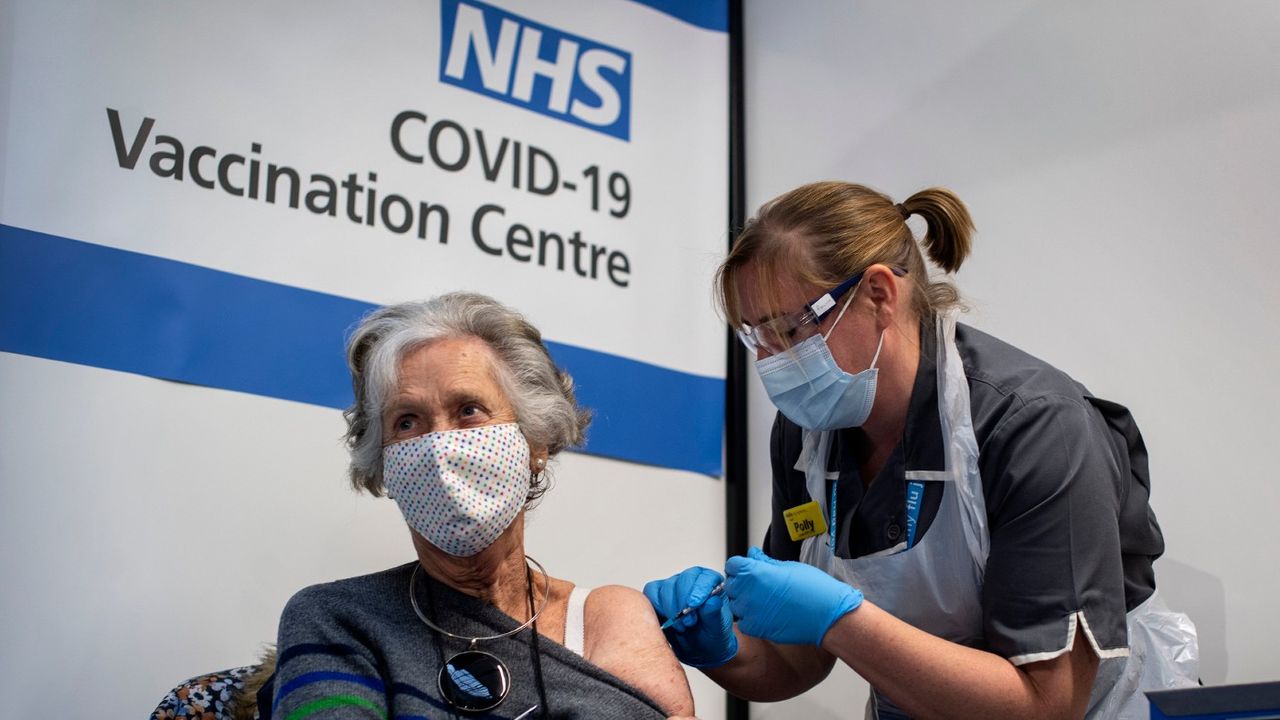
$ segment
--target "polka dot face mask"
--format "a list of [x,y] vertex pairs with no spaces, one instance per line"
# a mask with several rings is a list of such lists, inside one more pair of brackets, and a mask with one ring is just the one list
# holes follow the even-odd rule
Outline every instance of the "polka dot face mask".
[[386,446],[383,452],[383,477],[388,496],[394,499],[411,527],[437,548],[453,556],[470,557],[490,546],[512,523],[523,506],[531,483],[530,449],[517,424],[507,423],[467,429],[434,432]]

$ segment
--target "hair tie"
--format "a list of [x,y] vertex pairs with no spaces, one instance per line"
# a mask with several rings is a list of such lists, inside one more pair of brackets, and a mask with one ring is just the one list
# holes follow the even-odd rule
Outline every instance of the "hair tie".
[[899,203],[894,206],[898,211],[901,215],[904,221],[912,214],[903,204]]

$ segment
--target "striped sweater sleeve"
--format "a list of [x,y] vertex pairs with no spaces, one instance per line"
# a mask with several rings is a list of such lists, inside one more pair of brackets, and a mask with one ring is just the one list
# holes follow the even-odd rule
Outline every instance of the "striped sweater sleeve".
[[388,716],[386,683],[369,648],[359,641],[359,635],[344,619],[344,598],[327,595],[321,586],[304,589],[290,600],[281,616],[278,637],[278,658],[271,717],[276,720],[303,720],[307,718],[377,718],[385,720]]

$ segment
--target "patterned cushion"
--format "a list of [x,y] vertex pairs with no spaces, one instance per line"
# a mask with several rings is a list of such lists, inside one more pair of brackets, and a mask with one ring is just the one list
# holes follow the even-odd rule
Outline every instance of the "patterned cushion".
[[[236,720],[235,709],[237,700],[244,689],[246,679],[256,670],[258,666],[244,666],[191,678],[170,691],[152,714],[150,720],[171,720],[177,718],[193,718],[199,720]],[[247,717],[257,718],[256,706],[253,713]],[[251,704],[254,698],[246,698]]]

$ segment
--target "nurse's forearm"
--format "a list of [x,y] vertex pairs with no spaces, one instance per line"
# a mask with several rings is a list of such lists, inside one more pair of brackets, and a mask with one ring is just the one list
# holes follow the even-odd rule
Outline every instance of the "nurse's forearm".
[[1072,651],[1052,660],[1016,666],[998,655],[953,643],[922,631],[898,619],[867,601],[856,610],[842,617],[825,635],[821,646],[853,668],[911,716],[919,718],[1000,717],[1078,718],[1084,715],[1097,667],[1097,659],[1080,633],[1076,636]]
[[716,668],[704,670],[705,674],[722,687],[738,697],[757,702],[774,702],[799,695],[823,680],[829,674],[836,658],[819,648],[811,645],[779,645],[743,634],[735,628],[739,644],[738,653],[731,661]]

